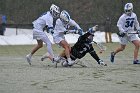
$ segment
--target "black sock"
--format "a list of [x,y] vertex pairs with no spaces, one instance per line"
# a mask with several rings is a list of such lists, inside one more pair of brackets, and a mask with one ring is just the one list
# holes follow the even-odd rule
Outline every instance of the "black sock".
[[100,59],[98,56],[95,51],[91,53],[92,56],[98,63]]

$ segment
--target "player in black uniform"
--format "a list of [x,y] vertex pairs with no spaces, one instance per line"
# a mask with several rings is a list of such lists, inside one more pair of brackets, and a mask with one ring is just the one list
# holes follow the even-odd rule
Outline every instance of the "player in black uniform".
[[[97,26],[95,26],[91,28],[87,31],[88,32],[83,35],[81,35],[78,39],[78,41],[74,44],[75,45],[71,47],[71,53],[70,51],[71,55],[70,56],[73,61],[75,61],[77,59],[81,59],[82,58],[88,53],[96,60],[98,64],[106,66],[107,64],[104,63],[103,60],[102,61],[96,53],[92,45],[94,34],[95,30],[96,32]],[[66,61],[61,65],[65,66],[68,66],[67,61]],[[66,57],[64,53],[63,53],[59,56],[65,58],[66,60]]]

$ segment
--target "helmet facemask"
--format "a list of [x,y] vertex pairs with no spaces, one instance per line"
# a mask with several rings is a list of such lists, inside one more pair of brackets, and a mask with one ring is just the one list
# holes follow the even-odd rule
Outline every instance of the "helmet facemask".
[[62,18],[59,19],[64,23],[62,24],[68,24],[69,22],[69,20],[66,20]]
[[69,16],[68,12],[67,12],[64,10],[63,10],[60,15],[60,19],[63,23],[64,24],[68,24],[70,20],[70,16]]
[[60,14],[60,12],[53,11],[52,14],[53,17],[55,18],[59,18]]
[[129,10],[124,10],[125,12],[125,14],[130,15],[131,14],[133,10],[131,9]]

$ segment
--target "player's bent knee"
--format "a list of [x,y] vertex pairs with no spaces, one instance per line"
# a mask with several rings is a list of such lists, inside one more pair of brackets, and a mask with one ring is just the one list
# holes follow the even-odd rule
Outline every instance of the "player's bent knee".
[[120,51],[122,51],[126,48],[120,48]]
[[121,48],[120,46],[120,51],[126,50],[125,49],[125,47],[123,45]]
[[43,47],[42,43],[41,45],[38,45],[38,48],[42,48]]

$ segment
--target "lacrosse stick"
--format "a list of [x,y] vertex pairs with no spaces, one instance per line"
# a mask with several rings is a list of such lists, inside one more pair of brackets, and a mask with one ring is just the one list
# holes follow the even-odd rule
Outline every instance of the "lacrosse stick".
[[75,64],[80,66],[83,67],[87,67],[87,66],[81,63],[80,64],[78,60],[76,63],[75,61]]
[[129,34],[138,34],[139,39],[140,37],[140,33],[138,32],[134,32],[136,33],[126,33]]
[[97,46],[101,51],[105,51],[106,50],[106,46],[103,45],[103,44],[95,42],[94,40],[93,43],[95,43]]
[[127,32],[130,30],[125,31],[126,34],[138,34],[139,37],[140,35],[140,30],[137,30],[133,32]]
[[130,34],[140,34],[136,32],[137,33],[127,33]]
[[67,30],[63,32],[65,33],[63,34],[68,34],[73,33],[76,31],[74,30]]

